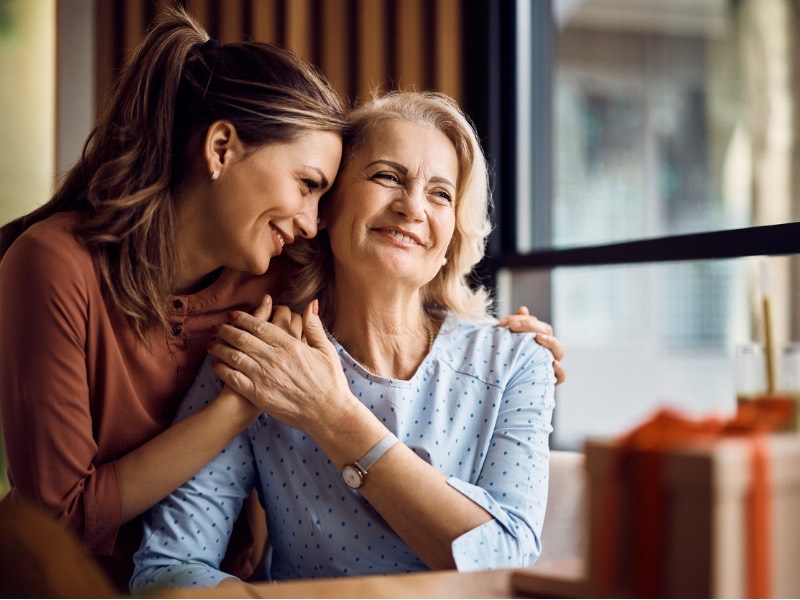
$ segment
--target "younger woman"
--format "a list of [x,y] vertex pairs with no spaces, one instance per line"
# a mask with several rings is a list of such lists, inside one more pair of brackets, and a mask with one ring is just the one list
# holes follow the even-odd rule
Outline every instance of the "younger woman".
[[[206,410],[171,427],[180,396],[190,385],[212,337],[211,328],[224,321],[229,310],[253,311],[277,280],[262,277],[274,257],[296,238],[316,235],[318,199],[337,175],[345,120],[343,103],[316,70],[286,51],[261,43],[217,44],[183,12],[174,12],[161,19],[125,66],[110,104],[90,137],[83,154],[48,204],[0,229],[0,408],[12,490],[8,500],[25,497],[66,520],[122,588],[127,582],[142,531],[139,515],[191,476],[255,419],[260,411],[242,398],[226,397],[212,401]],[[269,317],[268,305],[259,314]]]

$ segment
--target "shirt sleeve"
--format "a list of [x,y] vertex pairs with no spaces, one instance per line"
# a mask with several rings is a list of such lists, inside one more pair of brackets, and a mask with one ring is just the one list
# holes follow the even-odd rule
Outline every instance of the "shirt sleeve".
[[0,264],[0,408],[10,478],[13,484],[12,494],[25,496],[66,521],[93,553],[107,555],[112,554],[121,519],[121,501],[115,461],[97,465],[98,446],[93,434],[86,356],[87,322],[91,308],[88,290],[98,287],[90,255],[74,241],[74,248],[64,243],[64,236],[24,234],[14,242]]
[[518,364],[505,388],[484,466],[475,485],[451,476],[448,483],[492,515],[492,520],[458,537],[451,545],[457,569],[462,571],[525,566],[535,561],[541,553],[541,535],[548,489],[549,450],[548,437],[552,430],[551,421],[554,404],[554,375],[551,352],[532,343],[520,352]]
[[[212,587],[232,576],[219,569],[229,542],[234,523],[255,484],[256,472],[250,436],[259,422],[236,438],[199,472],[170,495],[147,512],[143,518],[144,532],[141,546],[134,556],[134,573],[130,583],[131,592],[138,595],[163,587]],[[185,395],[177,416],[178,421],[201,409],[217,396],[221,388],[220,382],[209,366],[211,360],[207,357],[194,384]]]

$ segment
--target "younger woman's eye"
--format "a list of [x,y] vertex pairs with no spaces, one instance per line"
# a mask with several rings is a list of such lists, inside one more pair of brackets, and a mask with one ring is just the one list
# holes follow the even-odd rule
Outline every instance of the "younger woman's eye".
[[312,192],[320,188],[320,184],[316,181],[312,179],[302,179],[302,182],[308,190],[310,192]]

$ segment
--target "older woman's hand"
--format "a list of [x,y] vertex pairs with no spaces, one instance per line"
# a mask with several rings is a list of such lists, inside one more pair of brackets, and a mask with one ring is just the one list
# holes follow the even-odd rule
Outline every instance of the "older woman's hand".
[[536,341],[551,351],[555,359],[553,365],[557,385],[562,383],[566,378],[566,372],[560,361],[563,359],[564,353],[563,347],[560,342],[553,334],[553,329],[551,325],[530,314],[527,306],[521,306],[515,315],[505,316],[498,320],[498,326],[508,326],[511,331],[518,332],[536,332]]
[[315,428],[346,418],[352,398],[335,349],[327,338],[316,312],[316,302],[307,307],[302,316],[291,313],[288,308],[281,306],[275,308],[272,314],[273,323],[242,312],[229,313],[230,323],[220,326],[216,333],[218,340],[209,345],[209,353],[219,360],[212,363],[215,372],[224,383],[272,416],[315,437]]

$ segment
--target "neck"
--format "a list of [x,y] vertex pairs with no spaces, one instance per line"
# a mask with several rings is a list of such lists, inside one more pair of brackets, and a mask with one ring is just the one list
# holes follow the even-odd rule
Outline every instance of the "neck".
[[176,203],[176,215],[175,219],[176,231],[175,238],[179,268],[178,280],[175,285],[174,293],[181,294],[188,294],[197,292],[205,287],[216,278],[220,265],[215,262],[209,250],[214,245],[206,242],[214,239],[214,232],[208,230],[208,224],[198,208],[201,203],[189,199],[190,192],[179,197]]
[[362,283],[349,282],[337,273],[334,301],[335,310],[333,334],[350,355],[369,371],[379,376],[406,380],[411,378],[427,354],[437,327],[424,311],[421,300],[420,290],[392,288],[375,289]]

